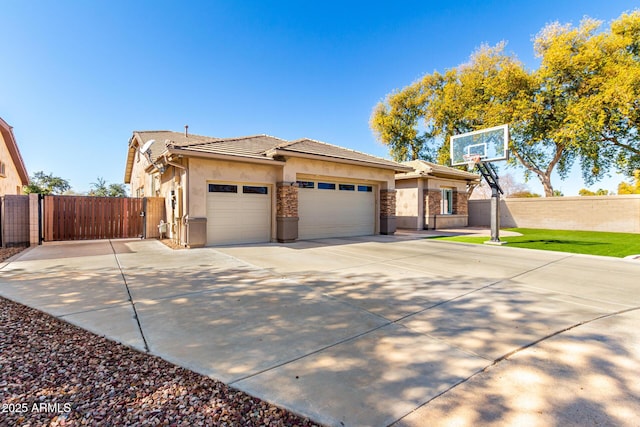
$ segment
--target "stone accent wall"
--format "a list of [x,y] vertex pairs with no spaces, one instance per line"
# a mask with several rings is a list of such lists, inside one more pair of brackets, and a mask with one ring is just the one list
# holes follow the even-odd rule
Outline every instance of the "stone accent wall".
[[276,213],[277,217],[286,218],[298,218],[298,189],[297,184],[293,184],[288,182],[277,182],[276,197]]
[[424,189],[425,216],[427,217],[441,214],[441,190],[436,190]]
[[453,204],[454,214],[463,215],[468,215],[468,196],[466,192],[453,191]]
[[396,213],[396,190],[380,190],[380,218],[386,218],[395,217]]

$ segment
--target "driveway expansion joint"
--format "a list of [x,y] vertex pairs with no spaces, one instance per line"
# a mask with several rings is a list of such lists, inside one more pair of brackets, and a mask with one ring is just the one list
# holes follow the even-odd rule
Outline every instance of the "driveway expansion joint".
[[126,277],[123,270],[117,253],[114,247],[111,239],[109,239],[109,243],[114,255],[115,259],[117,265],[128,295],[130,303],[134,313],[134,318],[137,324],[139,332],[141,336],[143,343],[145,351],[149,354],[150,349],[143,331],[134,301],[127,282]]

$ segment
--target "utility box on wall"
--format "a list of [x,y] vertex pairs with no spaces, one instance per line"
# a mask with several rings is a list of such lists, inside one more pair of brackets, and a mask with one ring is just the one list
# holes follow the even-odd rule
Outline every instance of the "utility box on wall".
[[207,218],[194,218],[188,217],[186,220],[187,244],[188,248],[194,248],[201,247],[205,246],[207,238]]

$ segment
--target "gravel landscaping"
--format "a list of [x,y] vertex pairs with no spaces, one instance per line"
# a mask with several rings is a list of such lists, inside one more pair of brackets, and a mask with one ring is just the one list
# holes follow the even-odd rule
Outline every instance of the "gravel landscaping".
[[12,247],[10,248],[0,248],[0,262],[1,262],[17,254],[26,249],[26,247]]
[[315,426],[316,424],[209,378],[93,334],[33,309],[0,297],[0,401],[1,405],[0,425],[15,426],[142,425],[163,426]]

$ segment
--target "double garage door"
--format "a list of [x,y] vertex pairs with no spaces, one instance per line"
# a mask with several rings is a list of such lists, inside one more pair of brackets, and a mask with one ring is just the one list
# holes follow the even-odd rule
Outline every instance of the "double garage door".
[[369,184],[345,183],[313,180],[315,181],[298,181],[299,189],[299,239],[307,239],[369,235],[374,234],[375,230],[375,196],[374,187]]
[[[375,196],[374,187],[369,184],[364,184],[309,180],[310,181],[298,181],[298,211],[299,215],[298,232],[299,239],[310,239],[370,235],[375,233]],[[272,187],[258,184],[226,183],[209,183],[207,195],[207,245],[216,245],[269,242],[271,238],[272,202]]]

